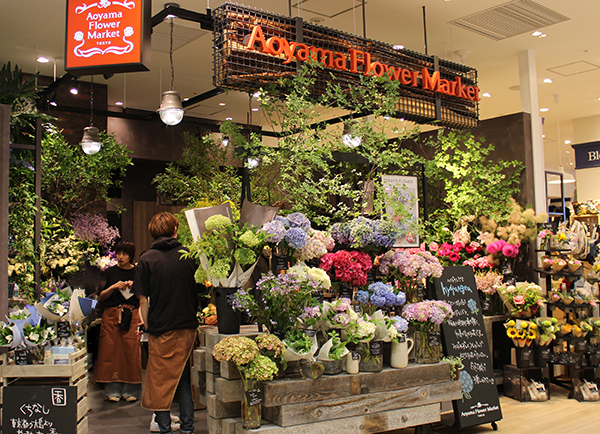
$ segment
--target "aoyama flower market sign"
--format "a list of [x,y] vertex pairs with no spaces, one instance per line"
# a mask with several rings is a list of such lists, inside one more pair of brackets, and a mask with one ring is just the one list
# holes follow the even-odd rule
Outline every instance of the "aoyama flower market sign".
[[67,0],[67,20],[65,64],[65,69],[75,75],[119,72],[144,71],[148,70],[150,47],[150,0],[100,0],[89,2],[81,0]]

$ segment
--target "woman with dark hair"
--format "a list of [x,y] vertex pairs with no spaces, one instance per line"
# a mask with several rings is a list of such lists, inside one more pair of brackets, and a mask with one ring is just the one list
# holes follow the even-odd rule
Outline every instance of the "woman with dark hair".
[[95,381],[101,383],[105,383],[105,390],[106,398],[110,401],[117,402],[123,397],[128,403],[138,400],[141,393],[142,376],[140,343],[137,328],[140,322],[138,297],[130,291],[136,270],[133,261],[135,254],[135,246],[132,242],[121,241],[114,247],[118,264],[106,270],[106,283],[98,298],[104,304],[99,341],[98,357],[95,370]]

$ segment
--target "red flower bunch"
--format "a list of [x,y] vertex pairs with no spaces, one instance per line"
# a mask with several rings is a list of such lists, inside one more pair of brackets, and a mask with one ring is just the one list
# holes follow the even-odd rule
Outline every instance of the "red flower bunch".
[[434,242],[429,245],[429,250],[436,254],[443,265],[447,266],[456,264],[464,259],[477,258],[480,256],[481,247],[479,243],[474,241],[466,245],[460,242],[457,242],[453,244],[446,242],[440,245]]
[[[368,254],[360,251],[349,251],[341,250],[334,253],[327,253],[321,258],[319,267],[330,273],[331,276],[340,281],[349,283],[354,286],[364,286],[367,282],[367,273],[373,266],[371,259]],[[332,268],[336,272],[334,277]]]

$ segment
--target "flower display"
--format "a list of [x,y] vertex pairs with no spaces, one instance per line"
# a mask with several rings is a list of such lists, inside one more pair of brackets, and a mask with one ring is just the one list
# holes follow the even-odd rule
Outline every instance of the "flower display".
[[28,323],[23,326],[23,337],[25,342],[27,346],[33,347],[38,345],[42,345],[44,342],[52,340],[56,337],[56,333],[53,326],[49,325],[44,319],[37,325],[33,326]]
[[487,295],[492,295],[496,293],[498,288],[502,285],[503,281],[503,276],[495,271],[488,271],[486,272],[479,272],[475,274],[475,277],[478,290]]
[[198,313],[198,319],[201,324],[212,325],[217,325],[217,310],[215,304],[209,304],[205,307]]
[[228,217],[219,214],[208,217],[204,223],[206,230],[200,239],[187,246],[190,252],[184,252],[183,258],[189,257],[198,260],[200,264],[195,275],[196,282],[204,284],[207,280],[214,286],[234,287],[243,285],[248,279],[258,259],[258,255],[264,246],[266,235],[262,229],[232,222]]
[[376,252],[385,249],[390,249],[401,235],[401,229],[399,224],[392,220],[372,220],[361,216],[347,222],[334,224],[331,230],[332,237],[338,244],[349,248]]
[[556,338],[556,334],[559,330],[558,321],[556,318],[545,317],[541,318],[541,317],[533,320],[537,327],[537,333],[536,342],[538,345],[545,346],[550,344],[550,342]]
[[73,227],[75,237],[88,242],[99,244],[103,250],[107,250],[120,235],[117,228],[109,226],[107,218],[95,212],[84,212],[82,213],[76,213],[72,215],[69,221]]
[[230,361],[236,364],[241,377],[245,384],[248,380],[265,381],[272,380],[274,375],[278,372],[279,368],[270,358],[261,354],[258,344],[253,340],[249,338],[241,336],[228,336],[215,345],[213,352],[215,359],[219,361]]
[[538,337],[538,328],[536,322],[517,319],[509,319],[505,324],[507,336],[511,339],[516,347],[526,347],[531,345]]
[[443,271],[443,267],[438,259],[430,252],[417,249],[410,249],[408,250],[391,250],[384,254],[379,260],[379,270],[382,275],[398,279],[409,278],[420,280],[432,277],[437,278],[441,277]]
[[94,245],[89,245],[73,235],[40,244],[40,266],[42,274],[59,278],[72,274],[80,270],[80,267],[87,261],[94,262],[98,254],[98,250]]
[[374,282],[367,287],[367,290],[360,290],[356,293],[355,298],[362,306],[364,311],[366,311],[371,314],[378,308],[389,308],[393,306],[402,306],[406,301],[406,296],[404,292],[400,291],[396,294],[392,285],[381,282]]
[[325,301],[322,308],[323,312],[322,316],[325,322],[326,328],[336,328],[345,327],[353,321],[358,321],[358,314],[352,309],[351,300],[348,298],[340,298],[332,302]]
[[404,305],[402,312],[402,316],[412,324],[418,330],[422,331],[433,330],[434,327],[440,325],[453,315],[452,307],[446,302],[439,300],[425,300],[425,301]]
[[108,251],[105,255],[97,257],[92,263],[92,265],[104,271],[113,266],[117,265],[118,262],[116,257],[116,253],[113,251]]
[[[298,213],[292,213],[285,217],[278,216],[272,221],[264,224],[262,228],[266,235],[266,243],[279,255],[285,255],[290,254],[305,247],[309,239],[308,235],[311,228],[311,224],[308,218],[304,214]],[[311,254],[319,248],[314,245],[311,248]]]
[[353,286],[364,286],[367,282],[367,272],[372,268],[373,264],[368,254],[360,251],[352,251],[340,250],[334,253],[328,253],[321,258],[319,267],[326,271],[333,277],[339,281],[350,283]]
[[234,308],[247,311],[251,315],[255,317],[272,332],[276,331],[283,334],[297,326],[301,316],[307,307],[317,306],[317,301],[312,295],[316,292],[325,290],[323,285],[309,275],[301,275],[290,273],[276,275],[269,273],[259,280],[256,285],[260,300],[256,300],[254,296],[244,289],[238,290],[234,297]]
[[[15,334],[16,326],[13,324],[8,325],[2,323],[2,327],[0,329],[0,346],[7,347],[12,347],[15,342]],[[18,334],[18,329],[17,332]]]
[[365,316],[359,318],[355,321],[350,322],[346,327],[345,330],[347,336],[346,340],[355,344],[357,344],[360,342],[367,342],[373,339],[377,330],[378,325],[376,321],[369,318],[365,315]]
[[325,291],[331,288],[331,281],[327,273],[323,269],[316,267],[311,267],[307,266],[304,262],[299,262],[289,269],[288,273],[296,274],[298,277],[307,278],[311,278],[318,282]]
[[541,307],[545,301],[542,295],[542,289],[538,284],[527,282],[519,282],[514,285],[504,284],[498,288],[498,291],[505,304],[510,311],[512,315],[524,317],[530,317],[536,313],[539,307]]
[[314,259],[319,259],[335,247],[335,243],[332,237],[327,232],[310,229],[306,243],[303,247],[297,250],[294,255],[299,261],[308,261]]
[[393,342],[399,343],[399,335],[408,332],[408,321],[400,316],[395,316],[393,317],[385,319],[387,328],[388,335],[388,339]]
[[285,344],[276,336],[272,334],[268,333],[263,333],[256,336],[255,340],[260,351],[262,355],[269,357],[271,360],[275,361],[282,360],[284,354],[286,349]]

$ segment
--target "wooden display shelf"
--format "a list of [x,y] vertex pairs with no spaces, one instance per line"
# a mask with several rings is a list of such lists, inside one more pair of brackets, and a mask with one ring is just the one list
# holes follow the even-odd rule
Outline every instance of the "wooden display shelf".
[[69,363],[62,365],[52,365],[40,364],[22,365],[8,364],[8,353],[2,356],[3,363],[0,370],[0,375],[3,379],[5,386],[8,378],[37,378],[60,377],[67,377],[73,380],[78,379],[87,372],[87,359],[86,361],[87,352],[85,347],[69,355]]
[[[203,328],[205,347],[195,351],[194,360],[198,360],[197,366],[201,367],[200,357],[205,356],[206,381],[203,392],[207,409],[208,434],[246,434],[253,433],[286,434],[374,433],[410,427],[423,426],[441,420],[441,403],[462,398],[461,382],[451,380],[449,363],[425,365],[411,364],[405,369],[384,368],[381,372],[363,372],[353,375],[343,373],[331,376],[325,375],[315,381],[296,377],[279,378],[263,383],[262,409],[263,423],[258,430],[245,430],[241,423],[241,401],[243,394],[243,385],[234,365],[217,362],[212,355],[214,345],[227,336],[219,334],[215,329]],[[242,326],[242,335],[251,336],[258,334],[256,326]]]

